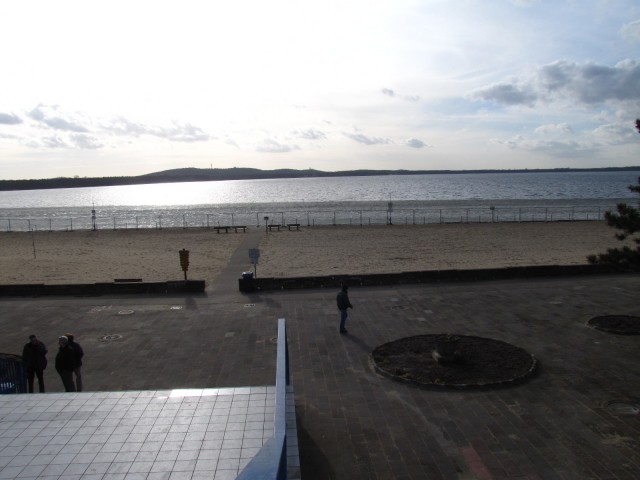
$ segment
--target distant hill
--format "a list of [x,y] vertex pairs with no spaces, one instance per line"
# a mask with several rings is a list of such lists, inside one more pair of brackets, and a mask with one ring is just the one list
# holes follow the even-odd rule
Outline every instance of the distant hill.
[[63,177],[48,179],[10,180],[0,180],[0,191],[69,188],[145,184],[183,182],[235,180],[291,178],[390,175],[491,173],[571,172],[608,171],[640,171],[640,166],[614,167],[583,169],[560,168],[554,169],[483,170],[421,170],[417,171],[403,170],[356,170],[333,172],[328,172],[311,169],[303,170],[287,169],[263,170],[252,168],[203,169],[197,168],[184,168],[161,171],[138,176],[122,177]]

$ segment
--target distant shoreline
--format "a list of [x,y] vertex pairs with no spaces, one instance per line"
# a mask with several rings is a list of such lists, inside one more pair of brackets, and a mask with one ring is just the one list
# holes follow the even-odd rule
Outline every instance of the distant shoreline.
[[520,173],[559,173],[640,171],[640,166],[622,167],[578,168],[528,169],[511,169],[507,170],[493,169],[465,170],[357,170],[333,172],[328,172],[310,169],[306,170],[283,169],[273,170],[264,170],[249,168],[207,169],[189,168],[169,170],[131,177],[65,177],[46,179],[0,180],[0,191],[13,191],[92,187],[170,183],[239,180],[274,179],[337,177],[400,175],[434,175],[457,174],[497,174]]

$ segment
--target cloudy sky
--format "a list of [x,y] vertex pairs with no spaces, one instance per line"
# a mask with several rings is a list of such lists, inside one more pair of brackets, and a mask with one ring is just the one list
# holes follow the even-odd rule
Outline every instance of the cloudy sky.
[[634,130],[634,119],[640,117],[640,3],[636,0],[462,0],[218,1],[23,0],[4,3],[0,20],[0,179],[135,175],[182,167],[214,168],[239,167],[336,170],[357,169],[441,169],[590,167],[640,165],[640,135]]

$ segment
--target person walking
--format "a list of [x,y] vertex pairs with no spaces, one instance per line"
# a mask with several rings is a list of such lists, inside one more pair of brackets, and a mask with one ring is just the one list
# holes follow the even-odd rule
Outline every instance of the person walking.
[[35,334],[29,335],[29,342],[24,345],[22,356],[23,362],[26,368],[28,383],[28,393],[34,393],[34,377],[37,377],[39,389],[39,393],[45,393],[45,387],[43,375],[47,365],[47,357],[46,359],[47,350],[45,344],[38,339]]
[[348,295],[348,286],[343,284],[341,289],[337,296],[337,306],[340,312],[340,325],[339,332],[342,334],[347,333],[347,328],[346,330],[345,325],[348,315],[348,308],[353,308],[353,306],[350,302]]
[[82,347],[74,340],[74,335],[71,333],[65,333],[65,336],[68,338],[68,342],[74,351],[76,356],[76,363],[74,368],[76,391],[81,393],[83,384],[82,383],[82,375],[81,371],[83,354],[84,355]]
[[74,350],[69,344],[68,338],[65,336],[59,336],[59,350],[56,356],[55,363],[55,367],[60,376],[66,392],[75,392],[76,389],[73,378],[73,373],[76,363],[76,355]]

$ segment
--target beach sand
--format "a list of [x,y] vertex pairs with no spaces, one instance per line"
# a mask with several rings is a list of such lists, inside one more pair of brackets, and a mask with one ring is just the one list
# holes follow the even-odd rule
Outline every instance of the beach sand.
[[36,232],[32,234],[23,232],[0,233],[0,284],[17,284],[40,283],[50,284],[112,282],[116,279],[140,279],[150,281],[183,280],[184,276],[180,263],[178,250],[185,249],[190,251],[188,279],[211,281],[227,264],[230,257],[242,241],[243,234],[217,234],[214,230],[194,229],[140,229],[136,230],[111,230],[60,232]]
[[[622,245],[614,236],[615,231],[602,221],[577,222],[453,224],[353,226],[325,226],[303,227],[299,230],[263,233],[259,246],[261,254],[256,274],[261,277],[291,277],[345,274],[391,273],[407,271],[486,268],[533,265],[562,265],[587,264],[586,256]],[[110,282],[115,279],[134,278],[146,281],[180,280],[184,278],[180,265],[178,251],[184,248],[190,251],[189,279],[204,280],[209,284],[217,277],[248,233],[219,234],[207,229],[143,229],[60,232],[0,232],[0,284],[44,283],[48,284]],[[247,255],[246,270],[253,270]]]
[[622,243],[614,238],[614,230],[603,222],[584,222],[514,223],[446,224],[350,227],[315,227],[296,232],[285,231],[268,235],[261,243],[262,276],[271,277],[343,274],[390,273],[410,271],[489,268],[534,265],[570,265],[587,263],[586,255],[603,252]]

